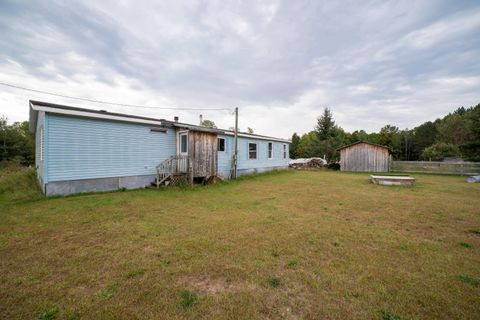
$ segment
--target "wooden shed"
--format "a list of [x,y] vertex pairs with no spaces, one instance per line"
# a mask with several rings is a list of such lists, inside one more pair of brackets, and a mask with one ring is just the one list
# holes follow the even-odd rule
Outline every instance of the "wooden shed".
[[388,147],[367,142],[360,141],[355,143],[348,145],[338,149],[340,152],[340,170],[343,171],[372,172],[388,172],[390,168],[390,157],[391,151]]

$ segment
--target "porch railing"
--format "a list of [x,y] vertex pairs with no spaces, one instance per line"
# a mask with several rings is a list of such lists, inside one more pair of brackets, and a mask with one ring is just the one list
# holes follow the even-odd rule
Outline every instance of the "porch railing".
[[157,175],[157,187],[170,177],[176,174],[189,174],[189,160],[188,155],[174,155],[176,156],[171,156],[165,160],[156,167]]

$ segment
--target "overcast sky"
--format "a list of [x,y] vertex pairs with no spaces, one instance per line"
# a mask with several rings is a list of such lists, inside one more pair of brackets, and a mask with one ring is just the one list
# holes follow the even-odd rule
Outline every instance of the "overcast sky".
[[[480,1],[441,0],[429,1],[264,1],[95,1],[0,1],[0,81],[31,88],[86,98],[157,107],[227,108],[240,107],[240,130],[250,126],[258,133],[289,138],[293,132],[304,133],[311,130],[325,106],[332,110],[337,124],[349,131],[360,129],[375,131],[388,124],[409,128],[444,115],[460,106],[471,106],[480,102]],[[180,111],[117,107],[76,101],[68,99],[27,92],[0,86],[0,112],[12,121],[26,120],[28,116],[28,100],[33,99],[76,106],[171,119],[177,114],[184,122],[197,123],[200,112],[221,127],[232,127],[234,119],[229,111]]]

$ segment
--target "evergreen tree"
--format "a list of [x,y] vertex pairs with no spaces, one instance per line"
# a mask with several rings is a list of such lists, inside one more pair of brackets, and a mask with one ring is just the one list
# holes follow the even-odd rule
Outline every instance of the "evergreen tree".
[[315,132],[319,141],[319,149],[317,155],[321,157],[325,157],[328,162],[334,161],[337,157],[336,155],[337,153],[336,149],[339,145],[341,143],[338,138],[341,132],[334,122],[332,112],[327,108],[325,108],[323,113],[317,120],[317,124],[315,128]]
[[326,140],[335,136],[336,130],[337,128],[333,119],[333,115],[329,109],[330,108],[325,108],[323,113],[317,120],[317,124],[315,129],[318,137],[321,140]]
[[290,157],[291,159],[295,159],[298,157],[297,154],[297,150],[300,143],[300,137],[296,134],[298,133],[294,133],[292,136],[291,141],[289,152],[290,153]]

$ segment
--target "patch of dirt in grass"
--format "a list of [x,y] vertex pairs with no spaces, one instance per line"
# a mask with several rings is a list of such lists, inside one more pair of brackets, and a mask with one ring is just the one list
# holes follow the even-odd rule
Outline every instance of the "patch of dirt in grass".
[[246,282],[230,281],[226,279],[222,278],[215,278],[203,277],[201,278],[191,277],[184,280],[185,285],[192,288],[195,291],[201,294],[212,294],[227,293],[243,291],[250,291],[254,290],[258,287],[251,283]]
[[80,298],[89,297],[94,295],[98,290],[95,289],[91,287],[83,286],[76,286],[78,287],[73,287],[68,290],[68,294],[75,297]]
[[291,307],[285,306],[280,309],[280,317],[281,315],[282,319],[286,319],[293,320],[302,319],[302,317],[301,316],[296,314],[293,312]]
[[143,251],[146,253],[155,253],[155,251],[156,251],[154,247],[150,245],[146,245],[148,246],[143,247]]

